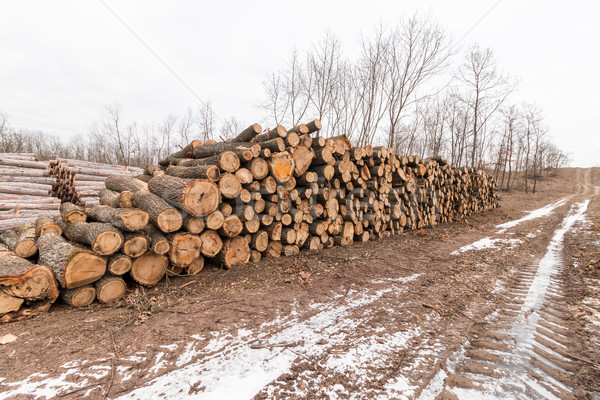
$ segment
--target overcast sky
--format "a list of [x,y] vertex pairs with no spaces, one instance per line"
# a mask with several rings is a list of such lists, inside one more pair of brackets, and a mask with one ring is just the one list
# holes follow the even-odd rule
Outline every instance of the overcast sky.
[[[600,108],[600,3],[594,1],[490,0],[468,1],[382,1],[226,1],[221,2],[177,1],[93,1],[71,0],[7,1],[0,1],[0,113],[7,115],[12,126],[40,130],[60,137],[85,133],[100,117],[105,104],[119,103],[130,120],[159,122],[169,113],[179,114],[198,103],[198,98],[211,101],[216,113],[223,118],[234,116],[245,125],[257,121],[265,112],[256,108],[263,94],[263,82],[268,74],[283,67],[293,48],[308,49],[329,30],[340,37],[346,50],[355,48],[360,32],[368,33],[377,22],[391,23],[415,13],[428,14],[457,40],[466,35],[460,44],[465,48],[475,42],[493,49],[499,66],[507,73],[520,78],[519,90],[511,100],[535,102],[542,107],[554,143],[572,154],[573,166],[600,166],[600,134],[598,116]],[[184,86],[119,20],[110,10],[125,22],[189,87]],[[477,23],[491,9],[490,13]]]

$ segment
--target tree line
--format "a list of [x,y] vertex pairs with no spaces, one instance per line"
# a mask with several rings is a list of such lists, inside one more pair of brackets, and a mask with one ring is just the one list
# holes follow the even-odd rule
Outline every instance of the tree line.
[[[284,125],[291,128],[306,120],[317,118],[324,123],[320,134],[330,137],[346,133],[356,145],[387,145],[400,153],[426,157],[443,155],[455,165],[485,168],[493,173],[502,187],[508,189],[518,186],[535,191],[538,176],[544,171],[548,173],[566,165],[569,156],[551,143],[541,109],[533,103],[515,103],[510,99],[518,85],[517,80],[501,71],[492,51],[475,44],[460,53],[444,29],[430,19],[414,16],[401,21],[393,27],[378,26],[373,34],[360,37],[357,54],[347,55],[338,36],[328,33],[311,48],[303,52],[294,50],[284,68],[268,75],[264,83],[265,93],[260,106],[262,117],[257,119],[266,126]],[[106,105],[101,118],[87,133],[64,142],[42,132],[11,128],[5,117],[0,116],[0,150],[4,152],[35,152],[40,158],[67,157],[106,163],[142,166],[153,164],[195,139],[223,140],[236,134],[244,125],[234,117],[221,119],[215,113],[210,102],[203,102],[179,115],[170,114],[158,123],[125,122],[122,108],[117,105]]]

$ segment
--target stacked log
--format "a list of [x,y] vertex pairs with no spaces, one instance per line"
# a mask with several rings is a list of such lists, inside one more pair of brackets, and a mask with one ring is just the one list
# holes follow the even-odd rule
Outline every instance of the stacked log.
[[0,153],[0,233],[12,229],[16,229],[23,224],[35,222],[38,216],[57,216],[60,205],[60,200],[50,197],[49,192],[51,191],[54,180],[48,173],[47,169],[48,163],[38,160],[33,153]]
[[58,198],[63,202],[69,202],[87,207],[91,207],[99,204],[99,194],[101,190],[105,188],[104,182],[107,177],[113,175],[135,176],[143,173],[143,169],[135,167],[107,164],[71,159],[58,158],[49,162],[47,166],[48,175],[54,178],[51,189],[51,195]]
[[[53,270],[62,289],[62,300],[77,307],[90,304],[95,298],[102,302],[114,301],[124,295],[125,287],[122,276],[128,275],[140,285],[153,286],[166,276],[200,273],[207,263],[227,268],[266,258],[297,255],[302,249],[315,250],[388,236],[410,229],[420,229],[459,219],[497,206],[495,181],[482,171],[466,168],[453,168],[441,157],[421,159],[417,156],[399,156],[387,147],[353,147],[346,135],[330,138],[310,135],[322,128],[320,122],[316,120],[288,130],[281,126],[265,131],[257,124],[253,124],[233,139],[223,143],[195,141],[153,166],[146,167],[142,174],[134,176],[135,172],[106,176],[97,197],[98,205],[85,208],[71,202],[62,203],[60,218],[39,220],[37,224],[0,236],[1,240],[13,251],[18,243],[27,240],[36,244],[35,251],[22,255]],[[88,266],[82,269],[83,259]]]

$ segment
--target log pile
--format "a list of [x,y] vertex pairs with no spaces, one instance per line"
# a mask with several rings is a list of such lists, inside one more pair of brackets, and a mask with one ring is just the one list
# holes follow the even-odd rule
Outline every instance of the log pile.
[[134,176],[142,173],[142,169],[134,167],[107,164],[71,159],[56,158],[56,160],[52,160],[47,164],[48,172],[48,176],[54,177],[50,193],[62,201],[89,207],[99,204],[98,198],[100,190],[104,189],[104,181],[108,176],[117,174],[119,175]]
[[60,206],[60,201],[49,196],[54,180],[47,172],[48,163],[37,159],[33,153],[0,153],[0,232],[15,229],[25,223],[35,222],[38,216],[46,215],[51,216],[58,215],[58,210]]
[[124,275],[144,286],[156,285],[165,275],[197,274],[208,263],[227,268],[268,257],[290,256],[300,253],[301,249],[316,250],[334,246],[343,246],[400,233],[407,229],[420,229],[460,219],[470,214],[497,207],[495,180],[482,171],[466,168],[454,168],[442,157],[421,159],[417,156],[400,156],[387,147],[354,147],[345,135],[326,139],[315,134],[322,124],[317,120],[288,130],[281,126],[264,132],[258,123],[250,126],[233,139],[222,143],[195,141],[153,166],[146,167],[142,174],[128,173],[108,176],[92,207],[83,208],[69,201],[62,204],[60,218],[40,218],[37,224],[0,236],[10,251],[27,250],[22,256],[53,270],[60,287],[63,301],[76,306],[84,306],[95,300],[108,302],[121,297],[125,292]]

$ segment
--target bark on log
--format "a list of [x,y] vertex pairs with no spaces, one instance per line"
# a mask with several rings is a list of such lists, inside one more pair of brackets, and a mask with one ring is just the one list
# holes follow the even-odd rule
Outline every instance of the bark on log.
[[87,216],[81,207],[79,207],[69,202],[64,202],[66,203],[61,204],[60,211],[63,220],[66,224],[70,224],[78,222],[86,222]]
[[106,188],[113,191],[120,192],[126,191],[137,192],[141,190],[148,190],[147,184],[144,182],[131,176],[117,175],[112,175],[107,177],[104,183]]
[[196,217],[202,217],[208,215],[218,208],[220,201],[219,187],[213,182],[206,180],[188,180],[167,175],[161,175],[153,178],[148,184],[150,191],[164,199],[168,202]]
[[146,227],[149,221],[149,214],[140,209],[131,209],[115,208],[105,205],[97,205],[88,210],[88,215],[95,220],[101,222],[109,223],[122,230],[133,232],[139,231]]
[[89,245],[94,252],[101,255],[109,255],[113,254],[121,248],[124,240],[122,234],[114,227],[110,224],[105,223],[93,222],[89,223],[85,222],[77,222],[67,226],[65,232],[65,236],[71,240],[81,243]]
[[169,241],[166,236],[153,225],[149,225],[143,232],[150,240],[149,248],[152,252],[160,255],[165,254],[169,251],[170,247]]
[[208,179],[215,182],[220,179],[220,171],[218,166],[214,165],[206,165],[186,166],[172,165],[167,168],[166,174],[182,178],[203,179]]
[[133,204],[137,207],[148,213],[150,221],[163,232],[168,233],[176,231],[180,229],[183,223],[183,219],[180,211],[172,207],[164,200],[160,197],[148,191],[139,191],[133,195]]
[[62,236],[62,228],[56,224],[54,218],[46,215],[42,215],[37,218],[36,223],[36,237],[38,237],[48,233],[55,233]]
[[103,258],[87,250],[76,247],[66,241],[61,237],[52,233],[39,237],[37,243],[40,255],[38,263],[46,266],[52,269],[57,280],[63,288],[69,289],[79,287],[94,282],[104,275],[106,268],[106,260]]
[[18,256],[3,245],[0,245],[0,315],[10,312],[18,311],[25,301],[30,302],[35,302],[44,301],[48,303],[53,303],[59,295],[59,289],[53,273],[51,269],[42,265],[36,265]]
[[233,140],[232,138],[232,142],[249,142],[255,137],[262,131],[262,126],[257,123],[251,125],[243,131],[237,135]]

